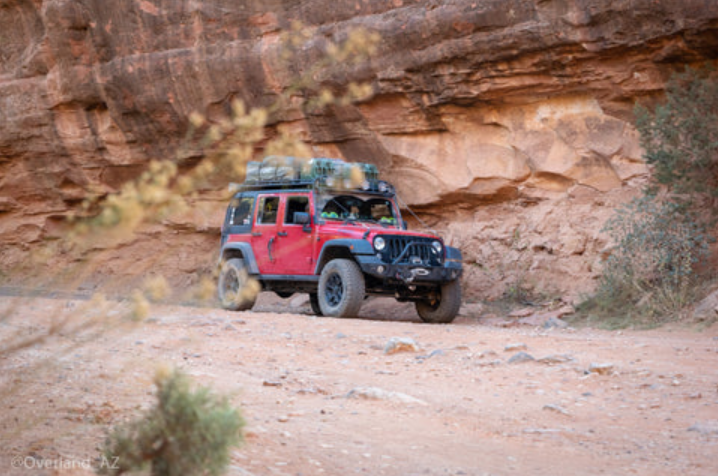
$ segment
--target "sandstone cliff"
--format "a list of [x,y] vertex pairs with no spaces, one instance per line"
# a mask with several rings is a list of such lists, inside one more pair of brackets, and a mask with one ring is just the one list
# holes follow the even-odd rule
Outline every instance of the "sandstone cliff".
[[[404,201],[413,206],[430,225],[445,231],[465,252],[468,288],[478,297],[497,297],[513,285],[570,295],[590,288],[606,241],[599,231],[612,206],[631,194],[632,184],[646,174],[631,114],[635,100],[659,97],[669,73],[686,65],[718,58],[718,0],[256,0],[0,0],[0,244],[2,273],[8,274],[27,261],[27,252],[44,239],[56,237],[64,215],[90,192],[109,193],[141,171],[150,158],[174,156],[188,126],[187,116],[197,110],[211,118],[226,114],[231,100],[237,97],[254,106],[267,106],[321,55],[324,39],[339,41],[358,26],[381,34],[379,52],[369,62],[322,72],[319,78],[325,87],[339,89],[349,81],[368,81],[374,88],[373,98],[358,104],[305,114],[296,108],[279,112],[271,127],[295,130],[314,147],[316,154],[377,163],[384,175],[397,184]],[[171,241],[182,244],[162,268],[180,282],[194,281],[194,271],[211,268],[206,259],[214,251],[223,204],[212,203],[211,212],[166,225],[171,234],[156,228],[105,259],[102,269],[111,274]],[[279,35],[295,21],[303,23],[312,35],[289,63],[279,61]]]

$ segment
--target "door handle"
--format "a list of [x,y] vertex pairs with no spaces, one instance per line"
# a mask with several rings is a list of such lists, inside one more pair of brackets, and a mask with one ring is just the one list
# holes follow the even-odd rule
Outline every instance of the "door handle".
[[251,236],[256,237],[262,236],[262,233],[260,232],[253,232],[252,231]]
[[275,240],[275,239],[273,236],[268,242],[268,255],[270,262],[274,262],[274,259],[272,255],[272,246]]
[[276,234],[279,236],[284,237],[288,236],[288,233],[284,231],[280,231]]

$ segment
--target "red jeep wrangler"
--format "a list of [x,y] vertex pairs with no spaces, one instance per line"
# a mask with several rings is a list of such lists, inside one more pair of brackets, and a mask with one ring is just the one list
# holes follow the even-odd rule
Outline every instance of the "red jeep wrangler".
[[218,295],[223,307],[232,310],[250,310],[255,302],[256,293],[243,292],[249,279],[256,279],[265,291],[272,291],[284,298],[298,292],[308,293],[313,312],[318,315],[341,317],[356,316],[366,295],[394,296],[398,301],[413,301],[422,321],[434,323],[449,323],[457,316],[461,302],[460,278],[462,271],[462,255],[458,249],[446,246],[441,239],[431,234],[408,231],[395,199],[395,191],[389,183],[379,180],[375,166],[350,164],[337,159],[313,159],[301,166],[292,163],[292,158],[269,158],[261,162],[251,162],[248,166],[247,180],[238,187],[228,207],[222,230]]

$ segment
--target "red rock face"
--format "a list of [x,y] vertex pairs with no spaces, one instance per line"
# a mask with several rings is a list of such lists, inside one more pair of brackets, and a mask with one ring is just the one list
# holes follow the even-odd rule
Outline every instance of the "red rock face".
[[[268,106],[323,54],[323,38],[339,41],[358,26],[381,34],[379,52],[367,63],[321,71],[322,85],[336,89],[352,80],[372,83],[375,94],[369,101],[306,116],[296,109],[277,113],[273,127],[287,121],[323,154],[376,163],[410,204],[416,205],[435,226],[454,231],[469,261],[498,264],[484,246],[510,250],[512,245],[488,232],[491,223],[506,223],[506,212],[519,216],[527,239],[537,242],[565,239],[564,247],[535,244],[528,259],[530,268],[546,273],[571,257],[571,282],[589,282],[594,260],[605,242],[599,236],[600,222],[559,233],[571,208],[578,223],[614,199],[621,186],[645,173],[630,112],[636,99],[657,97],[671,71],[718,56],[718,1],[483,0],[449,2],[398,0],[266,0],[260,1],[212,0],[1,0],[0,5],[0,243],[6,267],[21,261],[22,250],[57,232],[59,217],[82,200],[88,191],[110,192],[139,173],[150,159],[174,157],[188,127],[188,115],[195,110],[214,118],[227,113],[232,98],[241,99],[251,106]],[[278,36],[299,20],[314,34],[288,63],[280,61]],[[206,252],[211,254],[219,221],[214,215],[177,225],[178,234],[200,233]],[[565,218],[549,229],[533,220],[537,202]],[[567,206],[572,197],[583,197],[586,207]]]

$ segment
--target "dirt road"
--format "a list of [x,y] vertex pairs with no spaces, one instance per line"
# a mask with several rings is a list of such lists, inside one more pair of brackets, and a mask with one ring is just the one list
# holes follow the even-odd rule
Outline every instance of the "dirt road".
[[[718,328],[699,333],[690,329],[610,332],[587,329],[502,328],[488,325],[478,316],[464,315],[451,325],[424,325],[411,318],[411,312],[392,304],[370,306],[362,319],[341,320],[307,316],[304,306],[282,313],[260,303],[260,312],[231,313],[215,309],[175,306],[155,306],[145,323],[106,329],[94,336],[87,331],[68,333],[0,360],[3,416],[0,422],[0,474],[19,475],[89,473],[81,464],[96,457],[105,430],[153,404],[152,376],[158,363],[181,367],[200,382],[232,395],[247,421],[245,444],[233,452],[230,475],[595,475],[716,475],[718,466]],[[0,310],[10,317],[0,325],[1,339],[18,332],[25,337],[40,334],[53,316],[88,312],[83,302],[1,297]],[[388,353],[387,346],[398,340],[419,349]],[[126,313],[126,304],[111,304],[110,316]],[[38,469],[38,461],[56,462],[54,469]],[[44,358],[50,359],[39,368],[33,364]]]

